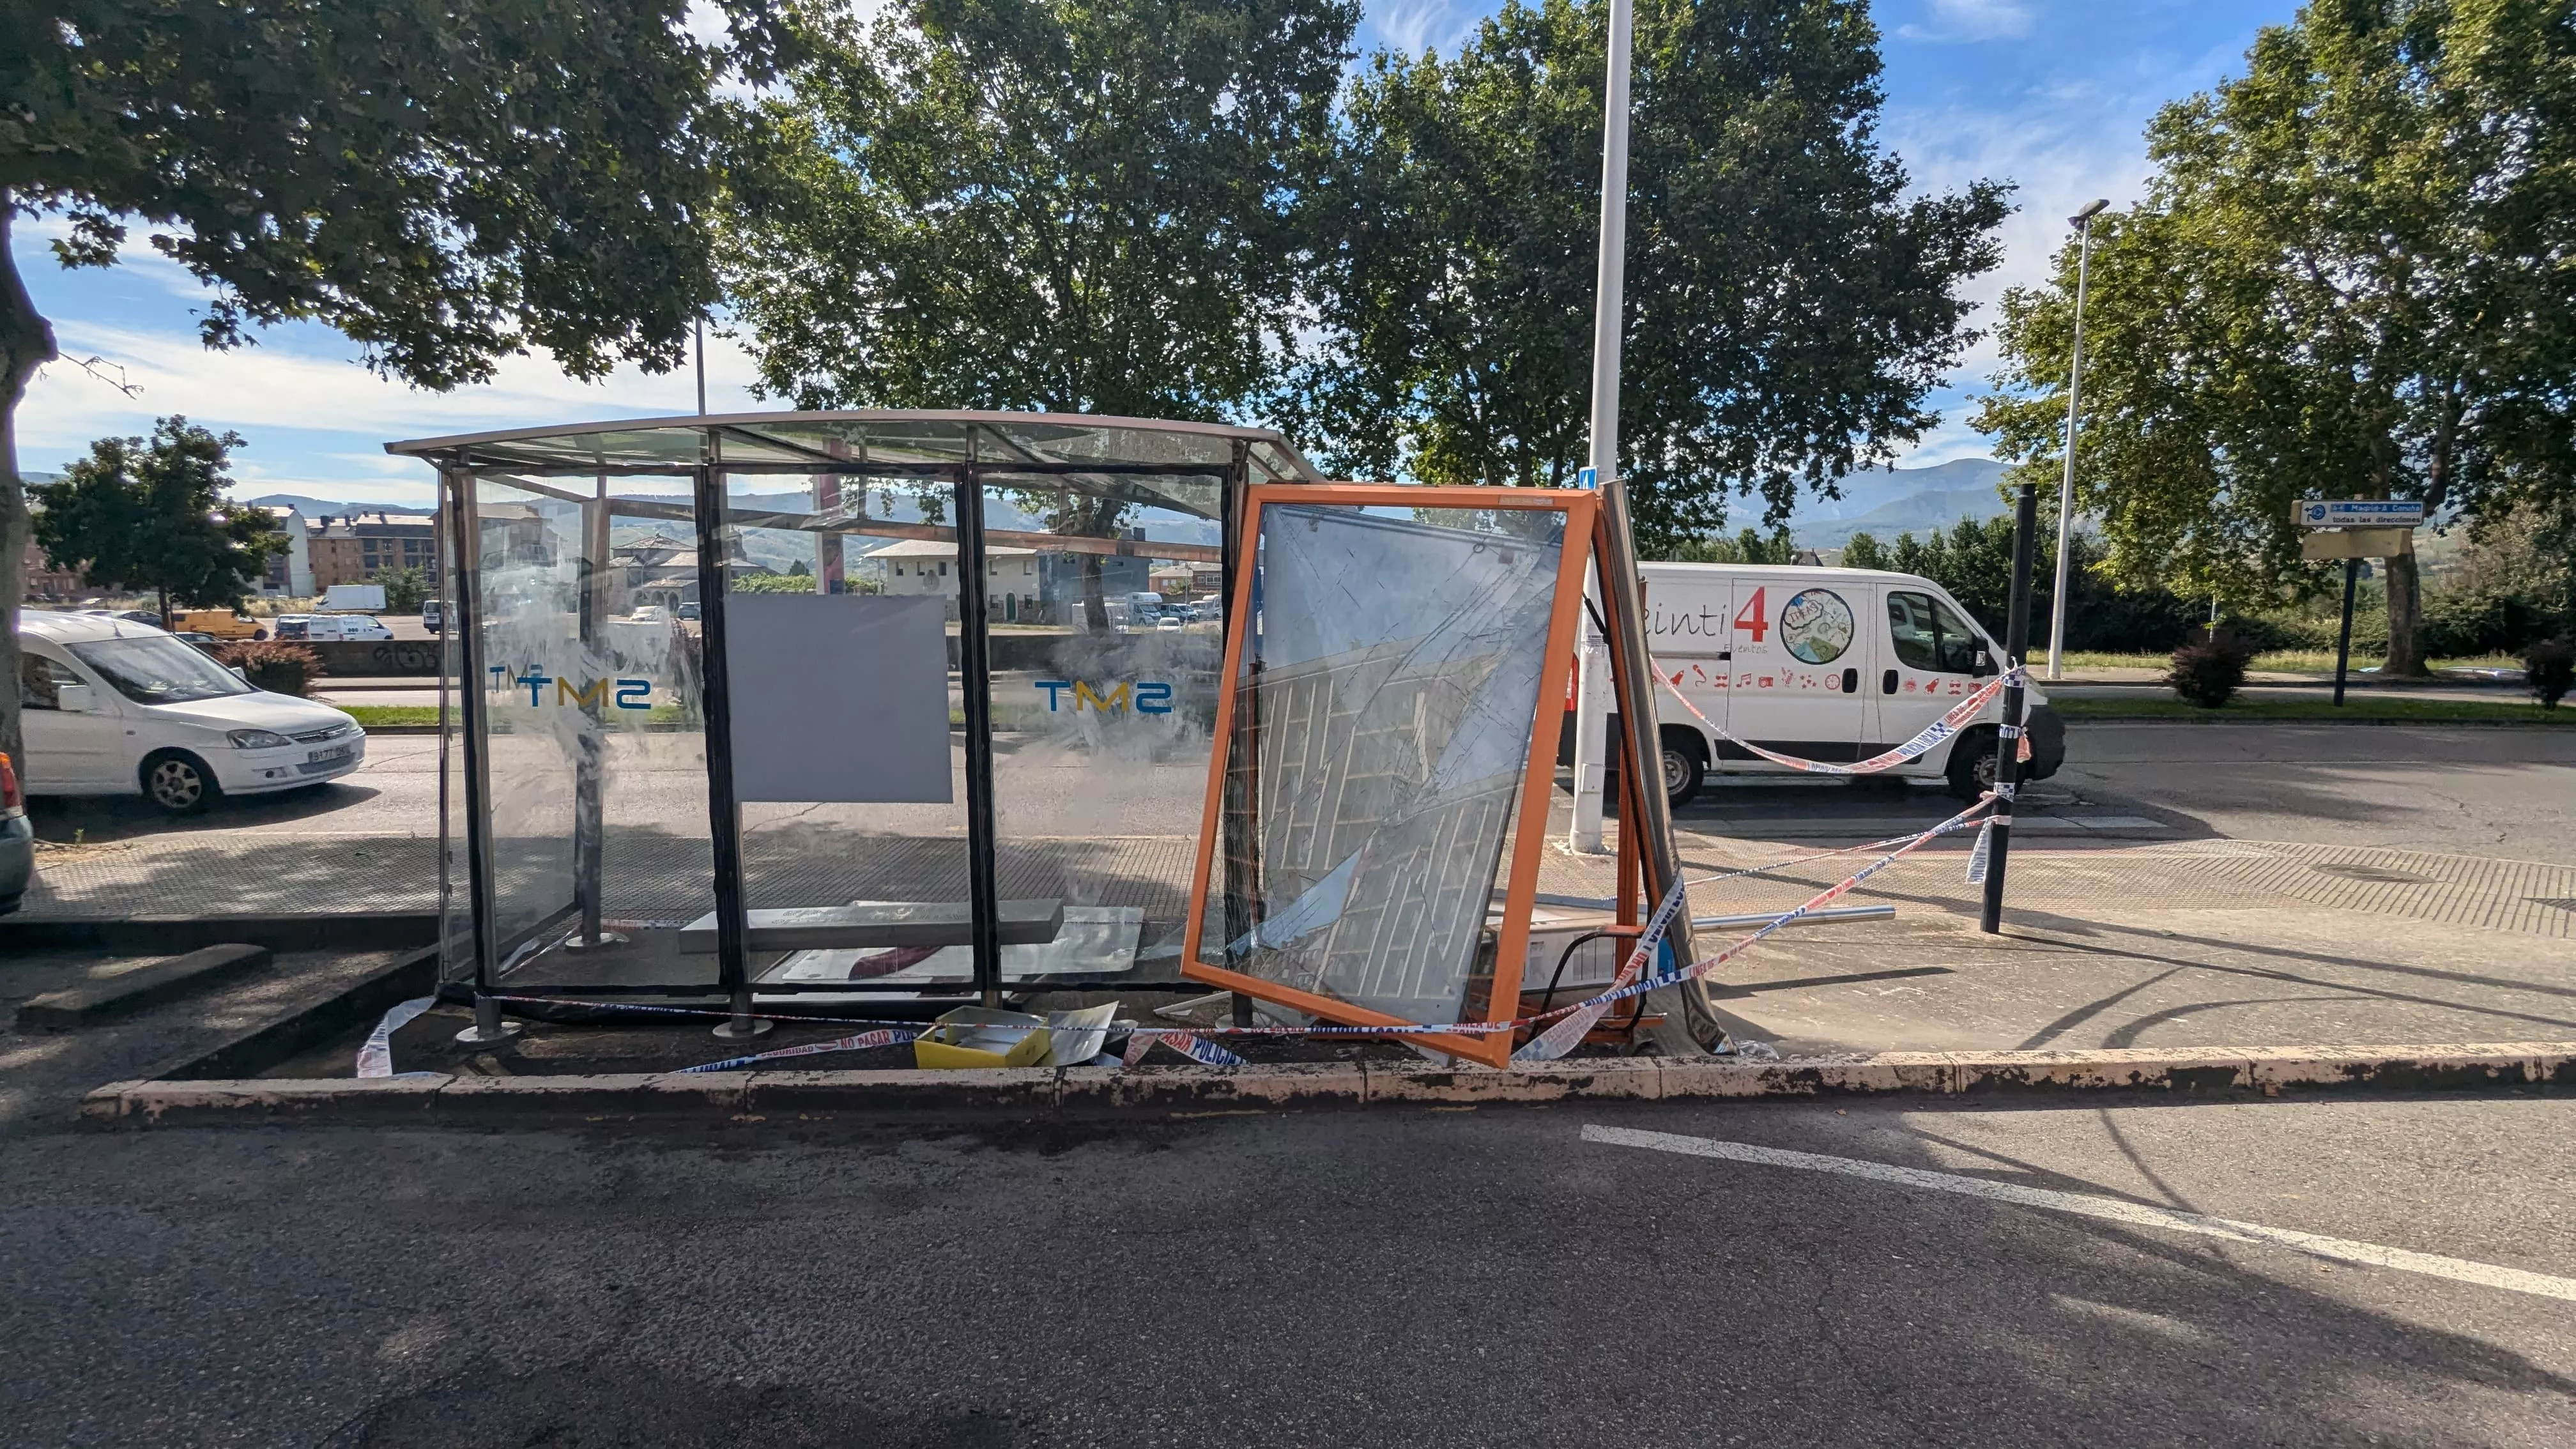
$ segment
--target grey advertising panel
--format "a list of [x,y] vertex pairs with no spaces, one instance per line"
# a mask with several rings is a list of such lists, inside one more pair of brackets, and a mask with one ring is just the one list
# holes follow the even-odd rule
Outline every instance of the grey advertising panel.
[[725,601],[737,799],[742,801],[791,802],[949,803],[952,797],[945,600],[937,597],[730,594]]

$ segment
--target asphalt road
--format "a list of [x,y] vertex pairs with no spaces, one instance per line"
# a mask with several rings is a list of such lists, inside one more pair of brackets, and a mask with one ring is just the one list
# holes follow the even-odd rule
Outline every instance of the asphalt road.
[[67,1445],[646,1446],[2055,1444],[2560,1445],[2576,1441],[2576,1301],[1832,1173],[1690,1157],[1583,1139],[1586,1124],[1754,1144],[2195,1212],[2544,1275],[2575,1275],[2576,1106],[2566,1098],[2012,1106],[1754,1104],[1233,1118],[1177,1124],[888,1132],[782,1122],[489,1133],[250,1128],[101,1135],[35,1125],[0,1142],[0,1441]]
[[[2069,763],[2055,779],[2034,788],[2036,808],[2080,815],[2137,814],[2170,822],[2178,837],[2204,836],[2364,845],[2576,863],[2576,833],[2566,829],[2567,802],[2576,801],[2576,732],[2540,729],[2178,724],[2079,721],[2070,726]],[[207,815],[171,824],[138,800],[38,801],[31,811],[44,838],[106,840],[178,829],[302,834],[435,835],[437,814],[437,740],[423,736],[376,736],[361,771],[320,790],[226,802]],[[1145,763],[1104,791],[1092,771],[1037,750],[1002,757],[1008,792],[1002,829],[1041,834],[1190,832],[1196,828],[1204,764]],[[1686,829],[1750,828],[1767,818],[1938,819],[1956,806],[1940,790],[1893,783],[1739,777],[1719,780],[1678,817]],[[610,791],[611,818],[643,822],[703,819],[703,787],[688,759],[638,754]],[[785,825],[818,809],[905,814],[914,828],[963,830],[958,807],[751,807],[750,826]]]

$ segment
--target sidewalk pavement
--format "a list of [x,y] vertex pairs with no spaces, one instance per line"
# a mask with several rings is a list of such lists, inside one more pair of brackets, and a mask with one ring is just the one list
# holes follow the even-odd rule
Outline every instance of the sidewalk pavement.
[[[1896,905],[1895,920],[1810,928],[1769,937],[1718,972],[1732,1031],[1792,1053],[2186,1046],[2270,1041],[2318,1045],[2576,1038],[2576,867],[2419,851],[2230,839],[2108,840],[2079,821],[2047,837],[2025,819],[2010,861],[2004,934],[1977,931],[1980,890],[1963,880],[1966,838],[1942,842],[1877,874],[1842,903]],[[437,843],[432,839],[208,831],[44,852],[26,915],[34,919],[155,913],[426,911],[438,904]],[[963,894],[955,845],[821,831],[753,833],[746,845],[753,906],[872,896],[945,900]],[[1164,920],[1184,910],[1191,854],[1184,836],[1012,840],[1001,864],[1004,895],[1065,894],[1070,882]],[[611,827],[609,915],[682,919],[704,910],[706,841],[677,833]],[[1870,857],[1848,854],[1701,885],[1691,895],[1694,915],[1787,911]],[[1714,833],[1700,820],[1684,833],[1685,868],[1699,879],[1833,849],[1788,821],[1743,822],[1765,839]],[[1609,861],[1549,849],[1542,890],[1598,898],[1613,890]],[[508,863],[503,886],[565,864],[526,857]],[[1840,821],[1841,841],[1912,822]],[[1695,945],[1704,956],[1731,944],[1733,933],[1703,932]]]

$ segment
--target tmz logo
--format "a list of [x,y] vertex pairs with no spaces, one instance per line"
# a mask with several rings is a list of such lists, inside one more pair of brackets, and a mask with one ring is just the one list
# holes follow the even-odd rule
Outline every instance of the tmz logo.
[[1110,686],[1104,694],[1086,681],[1034,680],[1034,687],[1047,692],[1048,712],[1053,713],[1068,709],[1079,714],[1086,708],[1104,714],[1132,710],[1137,714],[1160,715],[1172,713],[1173,688],[1169,683],[1144,681],[1132,683],[1122,681]]
[[571,679],[532,672],[512,677],[504,666],[492,666],[489,671],[492,677],[491,689],[497,692],[516,687],[526,688],[531,708],[548,703],[544,696],[547,685],[553,686],[555,704],[579,707],[613,707],[625,710],[648,710],[652,685],[648,679],[592,679],[577,689]]

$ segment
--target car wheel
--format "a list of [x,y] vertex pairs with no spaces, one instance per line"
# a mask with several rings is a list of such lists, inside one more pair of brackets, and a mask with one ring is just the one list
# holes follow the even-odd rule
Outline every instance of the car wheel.
[[141,775],[144,794],[156,806],[167,814],[184,815],[200,812],[220,797],[220,788],[210,770],[196,757],[180,751],[164,751],[147,758],[143,765]]
[[266,641],[269,637],[268,632],[264,629],[255,629],[252,638],[256,641]]
[[1993,787],[1996,779],[1996,732],[1989,727],[1964,733],[1953,747],[1948,761],[1947,774],[1950,792],[1959,799],[1973,801],[1981,797]]
[[1669,806],[1676,809],[1690,802],[1700,791],[1704,783],[1706,763],[1699,752],[1682,743],[1668,739],[1663,742],[1661,753],[1663,781]]

